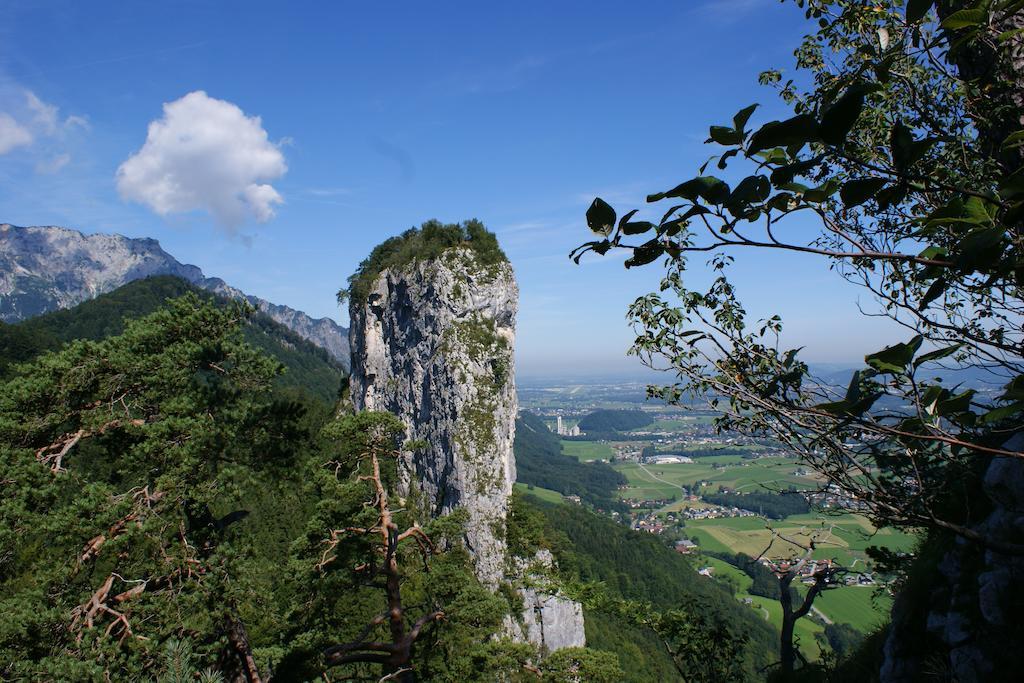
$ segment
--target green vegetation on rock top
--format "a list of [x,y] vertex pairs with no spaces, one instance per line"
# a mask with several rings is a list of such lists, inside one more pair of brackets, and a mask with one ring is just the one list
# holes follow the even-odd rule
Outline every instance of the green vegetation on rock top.
[[380,273],[389,268],[398,268],[419,260],[429,260],[437,257],[450,248],[462,246],[470,248],[480,266],[491,266],[508,260],[498,243],[496,236],[485,228],[479,220],[471,219],[459,224],[444,224],[436,220],[428,220],[420,228],[413,227],[399,235],[388,239],[373,249],[369,256],[361,262],[355,273],[348,278],[348,286],[338,292],[339,303],[349,298],[357,301],[365,300],[374,281]]

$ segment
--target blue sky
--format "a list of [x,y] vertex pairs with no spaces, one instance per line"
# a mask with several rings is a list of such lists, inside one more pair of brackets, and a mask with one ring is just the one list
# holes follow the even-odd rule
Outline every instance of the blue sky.
[[[642,207],[644,196],[690,177],[713,149],[703,144],[709,124],[727,121],[738,108],[761,101],[755,122],[785,115],[772,92],[757,85],[757,73],[768,66],[791,67],[792,51],[808,27],[796,5],[768,0],[695,0],[682,2],[436,3],[103,2],[7,0],[0,7],[0,221],[23,225],[62,225],[82,230],[158,238],[170,254],[257,296],[346,322],[333,295],[374,244],[430,217],[452,222],[476,216],[498,234],[515,267],[522,291],[517,352],[520,374],[600,374],[629,367],[623,356],[632,338],[623,318],[630,300],[656,286],[658,269],[624,270],[619,259],[606,258],[574,267],[565,255],[588,236],[582,216],[595,194],[622,208]],[[857,292],[832,274],[815,258],[745,253],[735,274],[752,315],[784,314],[788,342],[805,346],[809,361],[849,362],[903,335],[882,323],[857,316]],[[212,128],[211,169],[184,166],[172,149],[182,126],[203,125],[206,111],[221,118],[228,135]],[[168,165],[194,179],[196,196],[172,198],[152,185]],[[245,192],[219,200],[220,182]]]

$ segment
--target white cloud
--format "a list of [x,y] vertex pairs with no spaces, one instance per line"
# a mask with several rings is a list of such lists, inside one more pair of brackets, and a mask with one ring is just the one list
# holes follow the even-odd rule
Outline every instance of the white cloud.
[[331,197],[348,196],[354,193],[354,189],[346,187],[324,187],[320,188],[306,188],[305,193],[311,196],[318,197]]
[[15,86],[0,86],[0,156],[20,147],[26,148],[33,147],[39,155],[53,156],[65,154],[54,151],[66,142],[66,134],[73,128],[78,127],[88,131],[88,123],[80,116],[70,116],[61,122],[58,107],[42,100],[34,92]]
[[281,177],[288,169],[279,145],[271,142],[258,116],[248,116],[235,104],[209,97],[204,91],[196,91],[163,106],[163,117],[150,123],[144,146],[122,163],[117,172],[117,186],[122,198],[143,204],[162,216],[199,210],[209,211],[224,227],[234,228],[250,217],[264,223],[274,217],[274,206],[283,203],[283,198],[269,182]]
[[12,116],[5,112],[0,112],[0,154],[6,154],[17,147],[30,145],[34,139],[32,133]]
[[81,116],[71,115],[66,118],[63,124],[64,130],[70,130],[77,127],[85,131],[90,131],[91,127],[87,119]]
[[48,135],[53,135],[57,132],[58,122],[58,108],[43,101],[31,91],[25,91],[27,106],[33,116],[32,122],[38,128]]
[[42,174],[55,174],[67,165],[71,160],[70,154],[62,153],[48,159],[42,160],[36,163],[36,172]]

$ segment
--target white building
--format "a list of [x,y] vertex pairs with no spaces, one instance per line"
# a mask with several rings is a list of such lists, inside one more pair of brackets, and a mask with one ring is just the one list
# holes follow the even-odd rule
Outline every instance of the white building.
[[582,433],[577,424],[567,429],[561,416],[557,416],[556,429],[556,434],[563,436],[580,436]]
[[688,464],[693,463],[693,459],[685,456],[671,455],[673,456],[656,456],[649,459],[648,462],[655,464],[680,464],[678,463]]

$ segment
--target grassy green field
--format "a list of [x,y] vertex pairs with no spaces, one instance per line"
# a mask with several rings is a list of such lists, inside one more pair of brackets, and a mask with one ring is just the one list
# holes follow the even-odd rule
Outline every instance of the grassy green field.
[[[629,479],[630,489],[620,492],[620,497],[642,499],[669,498],[679,491],[679,486],[692,486],[701,481],[708,481],[713,489],[722,486],[739,490],[754,490],[761,487],[786,489],[791,485],[799,489],[815,488],[818,483],[813,478],[795,476],[794,472],[799,466],[795,460],[783,457],[771,457],[748,459],[733,455],[700,457],[693,463],[677,463],[641,466],[637,463],[622,463],[614,466]],[[574,442],[575,446],[592,442]]]
[[515,490],[531,495],[535,496],[540,499],[548,502],[561,503],[563,499],[562,495],[556,491],[534,486],[530,486],[520,483],[514,483]]
[[[869,633],[886,620],[886,616],[891,608],[891,599],[884,595],[879,595],[874,587],[846,586],[822,593],[814,603],[815,609],[834,623],[847,623],[864,633]],[[777,628],[781,628],[781,608],[776,601],[747,593],[752,584],[750,577],[739,569],[717,558],[703,556],[695,558],[695,566],[712,566],[715,580],[724,580],[737,589],[735,593],[737,599],[751,599],[752,608],[758,611]],[[809,659],[817,659],[820,655],[820,647],[815,635],[822,632],[825,628],[806,617],[796,623],[795,631],[802,650]]]
[[886,617],[891,609],[892,601],[890,597],[877,594],[874,586],[848,586],[824,592],[816,599],[814,605],[820,612],[836,623],[847,623],[864,633],[869,633],[886,621]]
[[[874,529],[868,520],[859,515],[849,514],[836,517],[811,514],[791,516],[785,520],[770,522],[772,528],[782,535],[802,543],[809,541],[812,534],[817,535],[815,557],[821,559],[834,559],[850,569],[863,570],[867,559],[865,548],[871,545],[883,546],[898,550],[910,550],[915,540],[913,536],[891,529]],[[741,517],[687,521],[686,532],[704,548],[714,551],[740,552],[756,557],[765,551],[772,537],[765,520],[755,517]],[[801,552],[799,548],[784,541],[776,540],[768,554],[778,558]],[[820,535],[831,526],[831,534],[825,539]]]
[[576,458],[581,461],[589,461],[601,459],[608,460],[614,455],[614,452],[608,444],[600,442],[584,441],[570,441],[562,440],[563,453]]

